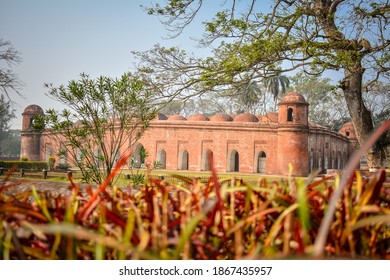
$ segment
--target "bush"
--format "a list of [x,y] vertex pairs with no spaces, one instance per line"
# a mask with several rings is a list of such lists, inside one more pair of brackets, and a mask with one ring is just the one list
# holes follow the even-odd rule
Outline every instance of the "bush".
[[65,172],[69,170],[70,166],[69,164],[65,163],[61,163],[57,165],[55,169],[57,171],[61,172]]
[[22,169],[34,171],[41,171],[44,169],[48,169],[48,165],[47,162],[37,161],[25,161],[21,160],[19,161],[0,161],[0,167],[2,167],[6,169],[10,169],[14,167],[15,165],[16,169],[17,170]]
[[51,156],[49,156],[48,161],[49,166],[50,170],[53,170],[54,169],[55,161],[56,161],[55,157]]

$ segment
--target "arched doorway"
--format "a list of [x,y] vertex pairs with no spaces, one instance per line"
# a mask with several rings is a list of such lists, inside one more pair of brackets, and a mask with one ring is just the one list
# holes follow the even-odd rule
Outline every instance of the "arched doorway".
[[232,150],[229,154],[228,158],[228,162],[227,171],[230,172],[239,172],[239,154],[236,150]]
[[265,174],[266,172],[266,153],[263,151],[261,151],[258,155],[258,160],[257,158],[258,164],[257,172],[259,173],[261,173]]
[[144,165],[146,156],[147,156],[147,153],[144,147],[141,143],[137,143],[134,147],[132,156],[130,160],[131,161],[130,164],[133,168],[140,168]]
[[208,149],[209,150],[204,151],[202,157],[202,163],[201,170],[204,171],[210,171],[211,169],[210,157],[211,158],[213,158],[213,153],[212,151]]
[[157,159],[155,159],[159,162],[161,170],[162,169],[166,169],[166,151],[164,149],[160,149],[162,150],[159,150],[157,154]]
[[178,165],[178,169],[181,170],[188,170],[189,168],[189,155],[187,150],[186,149],[179,151]]

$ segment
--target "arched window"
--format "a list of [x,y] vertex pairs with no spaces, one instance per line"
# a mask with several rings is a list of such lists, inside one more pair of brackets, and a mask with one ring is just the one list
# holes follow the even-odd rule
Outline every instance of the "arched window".
[[63,143],[60,144],[60,149],[58,153],[59,157],[60,157],[59,164],[63,164],[64,165],[68,163],[67,154],[67,149],[65,144]]
[[45,149],[45,157],[46,161],[49,161],[49,157],[52,156],[53,152],[52,146],[50,144],[46,144]]
[[258,160],[257,158],[258,163],[257,172],[260,173],[266,173],[266,153],[263,151],[261,151],[258,155]]
[[32,129],[34,125],[36,120],[35,119],[33,116],[30,120],[29,127],[31,129]]
[[189,155],[187,150],[183,150],[179,152],[178,167],[179,170],[188,170],[189,168]]
[[80,148],[77,148],[76,151],[76,162],[79,163],[82,161],[82,156],[83,158],[82,151]]
[[288,108],[287,115],[287,121],[293,121],[293,109],[292,108]]
[[165,169],[166,167],[166,153],[164,149],[160,149],[162,150],[159,150],[157,154],[157,159],[155,159],[159,162],[160,166],[161,169]]
[[229,154],[228,158],[228,162],[227,171],[230,172],[239,172],[239,155],[237,151],[236,150],[232,150]]
[[339,151],[337,154],[337,169],[341,169],[342,166],[341,165],[342,160],[341,156],[341,152]]
[[311,173],[314,169],[314,155],[313,148],[311,148],[310,153],[310,171]]
[[210,159],[211,158],[213,158],[213,152],[210,150],[205,150],[202,157],[202,171],[209,171],[211,170]]
[[332,151],[332,169],[336,169],[336,162],[335,153],[336,152]]
[[141,166],[145,163],[145,159],[147,155],[147,153],[144,147],[141,143],[137,143],[135,146],[133,154],[130,160],[131,160],[131,166],[134,168],[141,168]]

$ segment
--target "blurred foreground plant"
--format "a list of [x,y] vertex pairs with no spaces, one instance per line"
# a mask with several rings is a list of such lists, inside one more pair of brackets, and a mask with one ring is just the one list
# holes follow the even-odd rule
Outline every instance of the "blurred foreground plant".
[[339,175],[318,177],[315,172],[306,179],[288,178],[278,182],[271,182],[262,177],[256,186],[248,185],[241,180],[218,180],[214,168],[207,183],[202,183],[198,180],[177,176],[182,184],[170,184],[163,180],[151,178],[134,190],[130,185],[126,188],[109,187],[109,183],[128,159],[128,154],[119,160],[117,165],[105,182],[98,186],[82,188],[69,178],[72,195],[65,196],[42,193],[33,188],[25,193],[13,193],[14,184],[8,176],[0,183],[0,258],[5,259],[246,259],[269,258],[309,258],[318,257],[314,251],[320,226],[329,211],[331,198],[338,190],[342,190],[341,198],[337,200],[324,241],[322,258],[359,258],[390,259],[390,192],[387,174],[382,170],[366,178],[356,171],[341,186]]

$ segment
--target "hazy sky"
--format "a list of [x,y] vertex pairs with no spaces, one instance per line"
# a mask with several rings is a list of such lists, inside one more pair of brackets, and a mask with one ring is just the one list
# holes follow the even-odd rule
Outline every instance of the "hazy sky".
[[[16,116],[12,128],[21,128],[21,114],[26,106],[33,104],[38,104],[45,110],[52,108],[60,108],[61,106],[45,95],[44,83],[52,83],[56,86],[67,83],[70,79],[77,79],[81,72],[87,73],[94,77],[101,75],[116,77],[131,69],[133,64],[131,51],[142,51],[150,49],[157,43],[167,46],[177,46],[187,49],[195,47],[195,42],[189,39],[189,34],[194,35],[199,34],[202,30],[199,25],[194,25],[180,38],[173,40],[166,40],[162,39],[168,34],[156,17],[148,15],[140,8],[140,4],[148,6],[151,1],[133,0],[116,0],[110,1],[92,0],[0,0],[0,38],[11,42],[15,49],[19,51],[22,58],[22,63],[11,68],[25,85],[21,91],[23,98],[14,95],[10,98],[15,102]],[[209,15],[206,8],[206,13],[201,16],[205,17],[212,17],[211,10]]]

